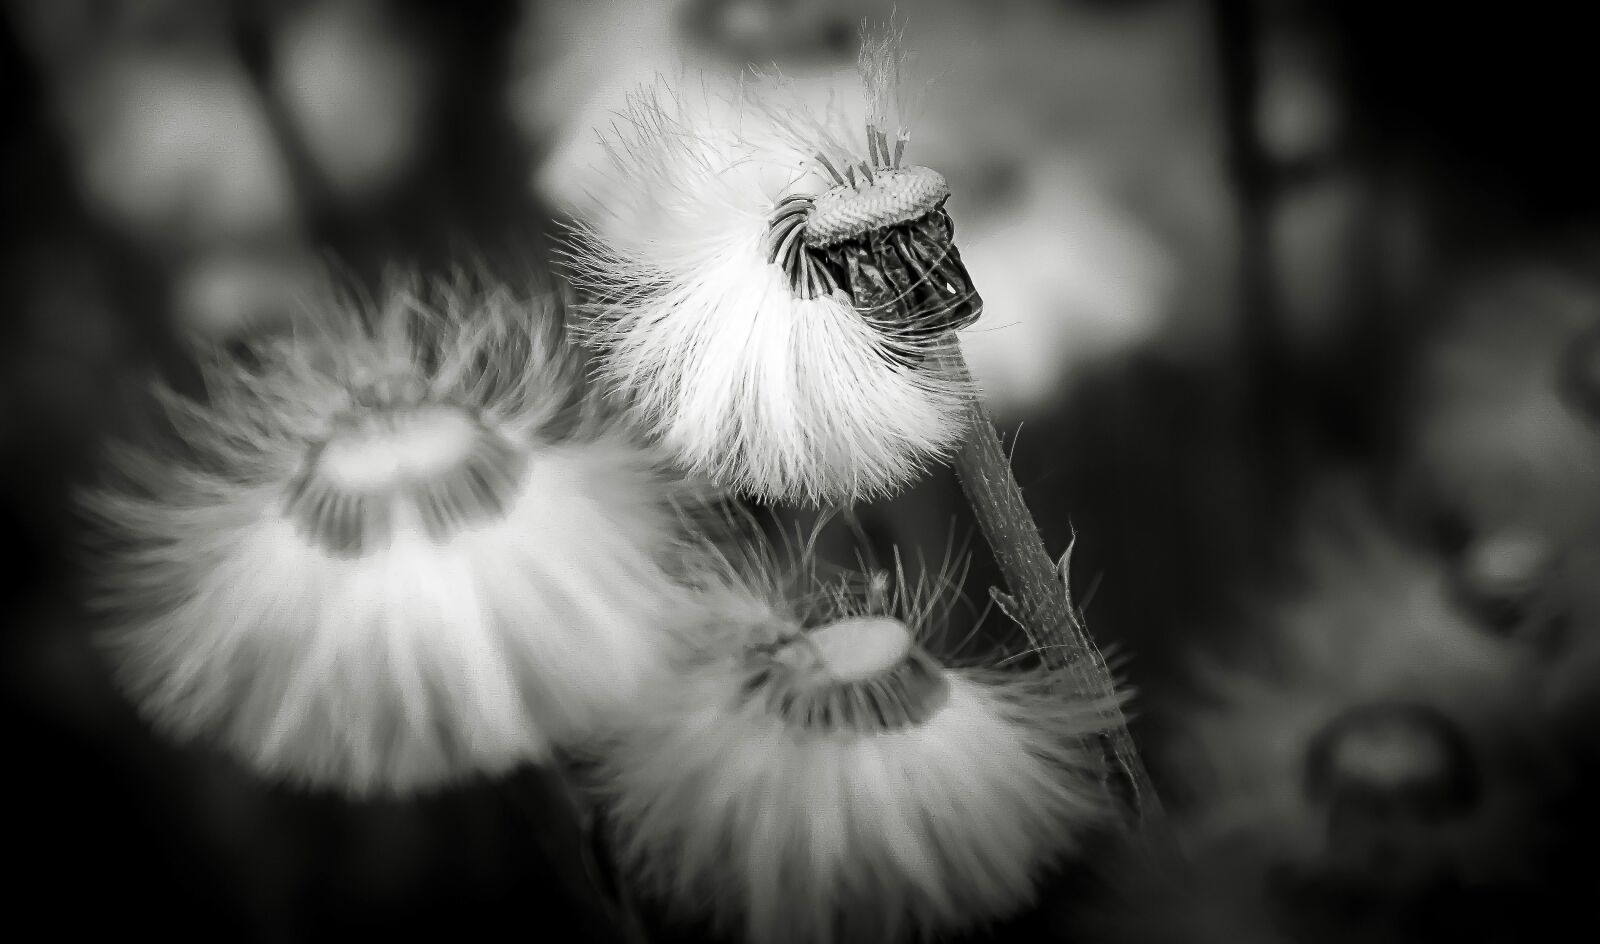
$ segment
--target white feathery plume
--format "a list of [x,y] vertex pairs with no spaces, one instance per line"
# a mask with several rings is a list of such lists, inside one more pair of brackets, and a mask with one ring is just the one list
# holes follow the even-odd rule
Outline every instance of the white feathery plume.
[[1008,915],[1030,903],[1042,872],[1112,814],[1090,772],[1093,751],[1083,742],[1101,731],[1101,711],[1074,698],[1056,674],[948,667],[922,647],[940,614],[929,587],[889,594],[886,576],[808,586],[815,578],[805,565],[784,575],[772,570],[709,584],[697,616],[705,635],[670,684],[651,688],[636,706],[635,720],[606,746],[599,768],[615,846],[624,871],[683,920],[701,920],[755,942],[888,940],[967,927]]
[[660,661],[667,641],[663,618],[679,592],[662,567],[679,547],[678,484],[588,398],[555,306],[497,290],[442,289],[433,300],[395,289],[376,310],[340,303],[292,325],[291,332],[200,352],[206,397],[161,396],[175,439],[164,448],[123,449],[113,458],[119,477],[84,500],[106,545],[97,576],[100,605],[115,626],[105,636],[122,684],[153,723],[173,736],[214,741],[264,775],[356,794],[403,793],[546,758],[552,747],[601,725]]
[[867,42],[860,72],[865,119],[852,125],[841,106],[818,113],[778,79],[759,76],[728,96],[714,93],[707,78],[697,90],[672,90],[663,82],[635,94],[607,138],[612,167],[596,188],[596,214],[576,224],[571,259],[575,282],[593,299],[586,334],[598,351],[598,369],[685,467],[761,499],[833,502],[890,494],[954,448],[963,434],[968,384],[947,374],[931,355],[977,316],[981,304],[960,261],[944,202],[950,192],[937,172],[906,164],[905,84],[896,42]]

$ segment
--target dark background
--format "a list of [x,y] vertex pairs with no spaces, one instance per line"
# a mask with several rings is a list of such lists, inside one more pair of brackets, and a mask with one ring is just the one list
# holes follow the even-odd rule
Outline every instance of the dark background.
[[[218,755],[157,740],[112,689],[91,648],[74,581],[69,489],[94,473],[96,447],[138,415],[152,371],[185,384],[184,334],[233,331],[281,316],[327,270],[370,287],[395,263],[438,274],[468,256],[515,280],[544,267],[559,209],[534,172],[582,129],[577,108],[606,60],[568,61],[603,22],[578,0],[511,2],[8,0],[0,18],[0,293],[0,449],[5,723],[12,902],[56,934],[121,927],[177,938],[303,940],[358,933],[599,937],[605,932],[564,823],[537,772],[424,800],[357,805],[263,785]],[[1597,275],[1592,37],[1575,5],[1163,0],[1007,0],[983,14],[1000,36],[1031,36],[1032,44],[970,80],[963,95],[1002,98],[1025,131],[993,142],[993,157],[952,171],[979,232],[1000,232],[1014,206],[1050,206],[1016,183],[1057,158],[1080,168],[1117,224],[1140,233],[1130,278],[1159,269],[1162,289],[1113,284],[1111,298],[1136,297],[1139,322],[1111,346],[1045,345],[1046,382],[995,403],[1019,478],[1054,552],[1076,531],[1075,584],[1097,638],[1114,643],[1145,705],[1137,728],[1180,810],[1184,769],[1160,760],[1170,730],[1181,725],[1187,652],[1227,640],[1239,604],[1281,579],[1298,507],[1328,474],[1349,474],[1420,535],[1437,523],[1426,501],[1400,492],[1408,385],[1461,280],[1497,266],[1547,261]],[[708,62],[834,63],[852,56],[854,23],[871,2],[679,2],[671,26]],[[976,549],[966,592],[980,604],[995,576],[947,472],[861,514],[879,554],[895,543],[939,558],[951,537]],[[898,7],[933,37],[958,4],[928,0]],[[331,89],[352,89],[320,124],[301,104]],[[974,366],[1000,387],[1009,363],[1002,343]],[[1041,291],[1040,317],[1074,318]],[[1588,877],[1564,872],[1549,887],[1581,887]],[[847,557],[848,534],[828,546]]]

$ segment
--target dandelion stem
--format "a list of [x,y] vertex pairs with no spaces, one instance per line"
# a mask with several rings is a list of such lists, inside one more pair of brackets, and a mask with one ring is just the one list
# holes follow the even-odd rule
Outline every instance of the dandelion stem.
[[[1000,601],[1039,649],[1043,658],[1066,669],[1081,696],[1104,706],[1109,726],[1103,737],[1113,777],[1120,779],[1126,805],[1143,837],[1159,848],[1175,849],[1161,803],[1133,741],[1116,696],[1115,682],[1105,661],[1070,602],[1065,575],[1048,554],[1036,524],[1025,503],[989,414],[980,397],[973,397],[969,411],[969,433],[952,461],[961,486],[1005,579],[1010,597]],[[972,380],[958,343],[953,340],[944,352],[948,368],[965,382]]]

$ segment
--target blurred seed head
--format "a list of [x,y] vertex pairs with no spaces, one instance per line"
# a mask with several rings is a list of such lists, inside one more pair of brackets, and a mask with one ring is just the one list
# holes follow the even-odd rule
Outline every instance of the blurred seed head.
[[1216,654],[1197,658],[1196,669],[1205,698],[1183,721],[1193,779],[1202,782],[1184,827],[1200,856],[1230,848],[1304,883],[1347,883],[1375,894],[1403,896],[1421,888],[1464,882],[1515,883],[1533,875],[1561,832],[1547,805],[1565,770],[1538,704],[1545,671],[1538,645],[1482,621],[1480,613],[1464,601],[1445,563],[1401,542],[1358,501],[1345,495],[1324,503],[1300,544],[1301,583],[1261,609],[1251,647],[1261,655],[1223,662]]
[[633,442],[583,387],[581,360],[564,342],[559,307],[550,298],[463,285],[419,292],[398,286],[370,308],[344,301],[314,307],[287,329],[200,351],[205,397],[161,394],[171,438],[114,453],[112,481],[84,499],[99,543],[94,576],[106,648],[129,695],[158,727],[176,737],[214,742],[263,775],[354,794],[403,793],[546,759],[553,745],[587,737],[627,701],[668,650],[664,618],[681,596],[669,573],[686,553],[677,505],[694,501],[689,488]]

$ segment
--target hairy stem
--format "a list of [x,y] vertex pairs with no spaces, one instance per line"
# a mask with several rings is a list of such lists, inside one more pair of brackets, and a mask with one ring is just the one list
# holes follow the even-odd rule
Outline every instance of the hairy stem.
[[[1049,556],[1036,524],[1025,503],[988,411],[980,398],[974,397],[968,412],[969,433],[952,461],[963,491],[1006,581],[1009,594],[996,594],[996,600],[1023,629],[1048,664],[1065,667],[1080,696],[1102,706],[1108,725],[1102,739],[1107,755],[1109,772],[1140,833],[1160,846],[1170,848],[1172,841],[1161,803],[1133,741],[1121,708],[1113,676],[1070,600],[1064,569]],[[945,348],[946,367],[966,382],[972,379],[957,341]]]

